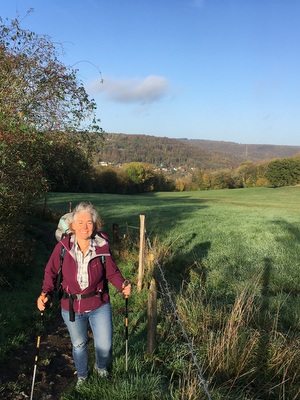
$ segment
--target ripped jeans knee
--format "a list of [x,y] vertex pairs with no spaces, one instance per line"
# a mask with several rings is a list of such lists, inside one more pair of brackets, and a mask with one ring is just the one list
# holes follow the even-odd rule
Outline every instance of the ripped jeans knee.
[[87,377],[88,373],[88,324],[91,327],[94,340],[95,354],[96,364],[98,368],[105,368],[111,356],[112,348],[112,326],[111,305],[108,303],[96,309],[86,313],[81,314],[75,313],[75,321],[71,322],[69,319],[69,312],[62,309],[62,316],[70,334],[72,345],[72,352],[78,377]]

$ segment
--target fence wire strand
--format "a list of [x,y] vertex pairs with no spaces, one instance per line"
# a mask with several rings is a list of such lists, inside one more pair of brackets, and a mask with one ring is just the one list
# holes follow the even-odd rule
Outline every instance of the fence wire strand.
[[202,372],[196,355],[192,344],[185,329],[184,324],[180,316],[177,308],[173,300],[170,288],[168,283],[166,279],[162,268],[157,258],[154,253],[150,240],[145,231],[146,239],[149,249],[154,256],[155,264],[160,274],[162,282],[160,285],[161,289],[165,291],[169,304],[174,314],[176,321],[180,327],[189,349],[193,362],[196,367],[198,372],[198,376],[208,399],[212,400],[208,387],[207,383],[204,377]]

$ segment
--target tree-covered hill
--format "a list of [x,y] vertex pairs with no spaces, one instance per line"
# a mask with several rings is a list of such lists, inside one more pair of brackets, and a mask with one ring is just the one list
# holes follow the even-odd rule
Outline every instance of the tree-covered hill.
[[234,168],[242,162],[242,158],[233,155],[209,151],[200,147],[194,147],[177,139],[172,139],[165,137],[158,137],[147,135],[106,133],[104,147],[98,151],[96,162],[111,163],[115,165],[133,162],[138,162],[147,163],[166,168],[170,167],[195,168],[200,168],[204,170],[230,168]]
[[267,144],[244,144],[232,142],[220,141],[205,140],[197,139],[180,139],[181,143],[187,144],[194,148],[195,147],[199,148],[204,149],[211,152],[216,152],[228,155],[228,154],[244,159],[242,160],[257,162],[263,160],[268,160],[276,158],[287,158],[295,155],[300,152],[300,146],[273,145]]
[[138,162],[147,163],[162,167],[179,167],[188,169],[193,168],[200,168],[203,170],[215,170],[227,168],[235,168],[242,163],[246,161],[252,161],[256,162],[262,160],[288,157],[300,152],[300,146],[258,145],[248,145],[229,142],[201,140],[175,139],[145,135],[117,133],[106,133],[104,148],[99,147],[96,159],[96,163],[106,163],[115,165],[133,162]]

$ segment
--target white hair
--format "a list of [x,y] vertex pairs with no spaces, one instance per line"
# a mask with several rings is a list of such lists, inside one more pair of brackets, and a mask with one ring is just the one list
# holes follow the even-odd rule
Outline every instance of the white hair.
[[101,226],[101,220],[97,210],[96,209],[91,203],[81,202],[74,208],[72,217],[73,221],[77,219],[76,218],[77,214],[81,212],[85,212],[91,214],[93,222],[95,226],[96,230],[100,230]]

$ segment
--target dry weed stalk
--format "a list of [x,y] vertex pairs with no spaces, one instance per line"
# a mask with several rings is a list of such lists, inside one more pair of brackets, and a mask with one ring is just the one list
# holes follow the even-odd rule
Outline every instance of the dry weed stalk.
[[208,359],[211,378],[216,374],[224,375],[229,379],[237,379],[240,377],[253,372],[252,362],[256,355],[260,337],[259,331],[249,328],[250,323],[257,308],[255,305],[255,290],[247,286],[236,300],[231,312],[229,316],[223,315],[224,321],[222,329],[211,334],[208,344]]
[[300,338],[298,334],[293,337],[289,337],[273,330],[269,345],[270,351],[269,350],[270,357],[268,366],[271,374],[274,378],[279,378],[280,386],[280,391],[284,399],[284,394],[287,390],[293,393],[294,399],[298,398],[300,391]]

